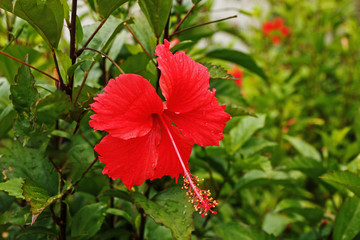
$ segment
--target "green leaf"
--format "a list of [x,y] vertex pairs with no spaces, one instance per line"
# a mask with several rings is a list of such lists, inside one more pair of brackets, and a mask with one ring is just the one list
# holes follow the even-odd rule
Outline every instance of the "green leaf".
[[318,161],[321,161],[321,157],[318,151],[311,145],[303,140],[302,139],[293,137],[287,135],[283,137],[292,144],[292,146],[304,157],[306,157],[314,159]]
[[321,178],[325,180],[339,184],[346,187],[349,190],[353,192],[356,196],[360,197],[360,177],[353,173],[348,171],[342,171],[340,172],[335,172],[324,175],[319,178]]
[[219,49],[214,49],[207,52],[206,55],[207,57],[219,59],[232,62],[243,67],[256,74],[265,80],[267,80],[267,78],[263,70],[259,67],[258,66],[251,56],[242,52],[230,49],[224,48],[217,48]]
[[[15,78],[15,84],[10,86],[11,98],[14,108],[18,114],[16,118],[14,126],[15,130],[15,135],[23,140],[34,128],[33,123],[35,119],[32,111],[32,107],[38,98],[38,93],[34,86],[35,82],[33,75],[31,73],[30,68],[24,65],[21,65]],[[26,58],[25,62],[28,60]]]
[[144,48],[150,55],[153,59],[155,56],[154,54],[157,41],[156,42],[156,37],[152,30],[151,31],[151,27],[146,19],[144,19],[144,16],[140,16],[134,19],[134,23],[130,26],[135,35],[138,39],[141,44]]
[[57,0],[44,0],[40,1],[36,0],[2,0],[0,3],[0,7],[8,11],[13,13],[17,16],[27,21],[31,25],[32,25],[51,47],[57,48],[60,38],[62,31],[63,24],[64,20],[64,10],[61,1]]
[[[33,75],[31,73],[30,68],[24,65],[21,65],[15,78],[15,84],[11,85],[10,89],[11,93],[11,99],[15,110],[19,113],[23,113],[30,116],[30,107],[34,104],[38,97],[38,93],[34,86],[35,82]],[[27,59],[24,61],[27,62]]]
[[77,15],[76,18],[76,43],[78,44],[82,42],[83,38],[83,29],[82,27],[80,18]]
[[175,188],[170,188],[158,194],[151,200],[148,199],[144,196],[136,192],[134,193],[134,197],[135,203],[141,206],[145,210],[146,214],[153,218],[155,222],[163,225],[171,230],[172,234],[175,239],[191,239],[191,233],[194,229],[194,225],[192,215],[194,211],[193,206],[188,202],[188,198],[183,190],[177,187],[173,187]]
[[225,112],[229,113],[232,117],[241,116],[248,116],[257,117],[255,113],[251,110],[242,106],[239,106],[235,104],[233,104],[229,103],[231,104],[226,104],[225,111]]
[[122,199],[126,201],[132,202],[133,200],[129,194],[129,192],[120,190],[118,189],[109,189],[111,190],[107,190],[100,195],[103,196],[107,196],[116,197]]
[[183,41],[182,41],[178,43],[170,49],[172,53],[178,52],[178,51],[189,48],[194,45],[196,45],[194,44],[196,43],[191,40],[185,40]]
[[40,122],[47,124],[54,124],[61,114],[65,114],[69,111],[71,106],[70,99],[65,93],[60,91],[56,91],[55,93],[49,95],[44,98],[43,98],[36,104],[36,108],[35,113],[38,120]]
[[258,170],[252,170],[248,172],[235,184],[235,189],[241,189],[249,187],[266,185],[273,184],[291,184],[291,182],[289,176],[285,173],[280,171],[276,171],[266,172]]
[[234,153],[239,150],[250,137],[259,129],[263,127],[264,127],[265,121],[265,115],[260,115],[256,118],[248,116],[242,118],[237,126],[230,131],[230,135],[232,138],[232,153]]
[[15,178],[2,183],[0,183],[0,190],[7,192],[10,196],[15,196],[13,197],[24,199],[24,198],[22,194],[22,188],[24,180],[21,178]]
[[318,161],[313,159],[314,158],[300,157],[295,157],[287,162],[286,165],[289,169],[295,169],[300,171],[311,177],[316,178],[325,173],[325,170],[322,164]]
[[35,222],[36,218],[40,215],[43,210],[55,201],[63,196],[65,192],[71,188],[71,184],[66,188],[65,188],[63,192],[54,196],[51,196],[47,190],[41,187],[36,183],[32,180],[26,179],[24,183],[22,188],[25,199],[29,203],[31,207],[31,211],[33,215],[32,218],[32,224]]
[[[29,56],[28,61],[29,64],[33,64],[41,55],[41,53],[32,48],[28,46],[11,45],[6,50],[2,50],[6,53],[17,58],[18,59],[24,59],[27,55]],[[5,76],[9,83],[14,83],[14,78],[18,71],[18,69],[22,64],[4,55],[0,54],[0,72]]]
[[10,179],[19,178],[28,179],[33,181],[37,183],[37,185],[43,188],[52,195],[56,195],[58,190],[59,182],[59,177],[57,173],[48,159],[44,155],[45,150],[36,149],[25,147],[19,142],[12,141],[6,144],[6,148],[2,149],[1,163],[4,174]]
[[271,147],[276,146],[276,143],[261,138],[255,137],[251,137],[241,148],[240,150],[243,155],[245,156],[249,156],[267,147]]
[[134,223],[130,215],[125,211],[120,209],[114,208],[108,208],[106,211],[107,214],[110,214],[122,217],[128,221],[129,223],[134,224]]
[[163,32],[167,21],[169,17],[170,12],[172,5],[172,0],[139,0],[138,2],[141,9],[144,14],[145,15],[153,30],[157,39],[159,39]]
[[10,104],[8,106],[3,109],[0,109],[1,110],[0,115],[0,127],[1,125],[0,132],[0,138],[5,136],[12,127],[13,123],[13,119],[16,117],[16,113],[13,108],[13,106],[14,105]]
[[97,11],[102,18],[108,18],[111,14],[114,11],[123,4],[129,1],[130,0],[97,0],[96,3]]
[[360,199],[357,197],[353,197],[344,203],[337,215],[335,220],[333,238],[335,240],[351,240],[356,238],[354,238],[360,231]]
[[237,80],[237,78],[235,78],[231,75],[227,73],[227,72],[222,66],[218,65],[213,65],[210,63],[204,63],[203,65],[207,68],[212,80]]
[[283,199],[277,206],[275,210],[276,212],[281,213],[285,213],[285,214],[290,216],[296,214],[303,215],[306,220],[310,222],[310,224],[315,224],[321,221],[322,217],[323,217],[324,213],[320,206],[317,205],[309,201],[304,200],[292,199]]
[[233,240],[237,239],[246,240],[275,240],[275,238],[274,237],[263,232],[241,223],[235,222],[228,222],[224,223],[220,223],[216,224],[213,225],[218,237],[219,237],[224,240]]
[[291,219],[289,217],[276,213],[267,213],[265,216],[264,221],[263,219],[262,229],[269,234],[272,234],[276,236],[276,237],[280,235],[285,229],[288,224],[291,223]]
[[72,220],[71,231],[71,237],[79,237],[76,239],[88,239],[95,235],[100,229],[102,225],[106,215],[106,204],[99,202],[82,207],[75,215]]

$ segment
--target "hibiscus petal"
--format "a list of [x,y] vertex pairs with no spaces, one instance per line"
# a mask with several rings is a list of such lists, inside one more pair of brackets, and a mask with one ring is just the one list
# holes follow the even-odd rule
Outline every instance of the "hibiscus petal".
[[203,100],[201,105],[191,111],[183,113],[175,113],[169,110],[165,110],[165,114],[172,120],[179,129],[184,136],[192,139],[196,143],[202,146],[214,145],[218,146],[220,141],[223,137],[222,133],[227,121],[232,117],[224,111],[226,105],[219,105],[215,96],[215,90],[212,92],[206,89],[206,92],[202,92]]
[[155,122],[153,129],[146,135],[141,137],[125,140],[108,135],[104,137],[100,143],[95,146],[95,151],[100,155],[98,159],[106,165],[103,170],[103,174],[108,174],[111,178],[115,179],[119,178],[126,186],[130,190],[133,185],[141,185],[146,179],[153,178],[158,158],[158,146],[161,138],[159,124]]
[[[173,126],[171,122],[166,116],[162,115],[161,117],[163,120],[162,122],[159,117],[157,117],[161,127],[161,134],[162,132],[161,141],[159,147],[159,157],[158,161],[153,178],[151,179],[160,178],[165,175],[171,176],[177,180],[179,176],[179,174],[184,175],[184,170],[179,161],[183,161],[185,168],[188,169],[188,163],[189,159],[192,149],[193,144],[194,144],[191,140],[186,138],[180,134],[178,129]],[[181,158],[180,160],[178,156],[174,147],[174,143],[179,151]],[[163,126],[165,122],[166,126]],[[169,132],[170,132],[171,136],[170,138]]]
[[156,94],[155,90],[149,82],[141,76],[133,74],[125,74],[118,76],[115,80],[111,79],[105,88],[105,92],[99,95],[93,100],[97,101],[90,106],[96,114],[92,115],[89,124],[96,130],[103,130],[109,132],[114,137],[118,137],[126,140],[132,138],[144,136],[149,133],[153,125],[153,121],[152,114],[163,112],[163,105],[160,97]]
[[166,40],[164,44],[157,46],[156,53],[160,71],[161,69],[160,85],[163,94],[166,99],[165,104],[166,108],[165,112],[180,130],[185,137],[190,138],[196,143],[202,146],[214,145],[218,145],[220,140],[223,138],[222,132],[227,122],[231,116],[224,112],[224,106],[219,105],[214,95],[215,93],[208,90],[210,74],[208,73],[207,68],[193,60],[183,52],[172,54],[169,49],[169,44]]
[[210,75],[206,67],[198,63],[197,63],[183,52],[172,54],[169,49],[169,42],[165,40],[163,45],[158,45],[155,52],[158,57],[157,59],[160,71],[161,69],[160,85],[163,96],[166,98],[165,107],[174,112],[185,112],[190,111],[200,105],[203,99],[203,90],[207,90],[209,87],[209,83]]

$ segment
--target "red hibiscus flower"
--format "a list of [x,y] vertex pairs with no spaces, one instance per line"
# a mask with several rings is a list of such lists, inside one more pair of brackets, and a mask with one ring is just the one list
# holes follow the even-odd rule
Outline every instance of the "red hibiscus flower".
[[274,21],[268,21],[264,22],[263,27],[263,31],[265,36],[269,37],[271,39],[273,43],[277,45],[281,43],[285,37],[287,37],[290,33],[290,28],[284,25],[284,23],[283,19],[279,18],[276,18],[272,20]]
[[188,190],[188,194],[195,208],[204,216],[209,212],[217,213],[211,209],[218,203],[212,199],[209,191],[200,190],[197,186],[198,178],[189,173],[188,162],[192,147],[195,143],[202,146],[217,145],[223,137],[222,132],[231,115],[224,112],[225,105],[219,105],[215,96],[215,90],[209,91],[209,75],[207,68],[193,60],[183,52],[172,54],[169,49],[169,42],[165,40],[164,45],[158,45],[155,52],[161,73],[160,86],[162,93],[167,101],[163,102],[149,82],[141,76],[133,74],[124,74],[110,80],[103,93],[98,95],[91,107],[96,114],[92,115],[89,124],[96,130],[101,130],[110,133],[94,148],[99,155],[99,160],[106,165],[102,172],[114,179],[120,178],[129,190],[135,185],[140,185],[147,179],[153,180],[168,175],[177,180],[180,173],[184,178],[184,188]]
[[226,72],[234,77],[239,79],[240,80],[235,80],[235,83],[240,87],[242,87],[242,81],[243,73],[239,68],[237,65],[234,65],[234,67]]

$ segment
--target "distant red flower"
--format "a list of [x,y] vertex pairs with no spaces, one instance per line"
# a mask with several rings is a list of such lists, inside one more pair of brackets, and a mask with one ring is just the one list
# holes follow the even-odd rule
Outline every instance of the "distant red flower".
[[91,107],[96,114],[92,115],[89,124],[96,130],[102,130],[110,133],[95,147],[95,151],[100,155],[98,159],[106,165],[103,172],[113,179],[120,178],[129,190],[135,185],[140,185],[147,179],[153,180],[168,175],[177,179],[181,173],[184,177],[184,188],[188,190],[188,194],[195,208],[204,216],[210,211],[216,214],[212,209],[218,202],[210,197],[210,191],[200,190],[197,186],[198,178],[189,173],[188,162],[192,147],[195,143],[202,146],[219,145],[219,141],[223,138],[222,132],[231,115],[224,112],[225,105],[219,105],[215,96],[215,90],[209,91],[209,75],[207,68],[193,60],[183,52],[172,54],[169,49],[169,42],[165,40],[164,45],[158,45],[155,52],[161,73],[160,86],[166,101],[162,102],[155,90],[149,82],[141,76],[133,74],[124,74],[110,80],[103,93],[98,95]]
[[234,67],[226,72],[236,78],[240,79],[239,80],[235,80],[235,83],[240,87],[242,87],[242,81],[243,73],[236,64],[235,66],[234,64]]
[[262,29],[263,28],[264,35],[270,38],[274,44],[278,45],[279,44],[283,41],[282,40],[290,34],[290,28],[284,25],[284,23],[283,19],[279,18],[274,18],[273,21],[268,21],[264,22]]

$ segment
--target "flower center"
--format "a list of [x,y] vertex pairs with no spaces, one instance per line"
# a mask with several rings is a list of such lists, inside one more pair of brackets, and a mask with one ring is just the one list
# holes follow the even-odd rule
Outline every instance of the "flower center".
[[213,199],[211,196],[210,190],[202,190],[198,188],[199,184],[199,178],[191,174],[186,167],[178,149],[173,137],[165,121],[161,115],[158,115],[165,129],[169,136],[177,156],[184,171],[184,183],[182,188],[187,190],[186,194],[190,197],[189,201],[193,204],[196,211],[199,211],[202,217],[206,216],[208,211],[213,212],[211,213],[217,214],[217,212],[211,209],[217,205],[218,201]]

